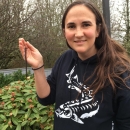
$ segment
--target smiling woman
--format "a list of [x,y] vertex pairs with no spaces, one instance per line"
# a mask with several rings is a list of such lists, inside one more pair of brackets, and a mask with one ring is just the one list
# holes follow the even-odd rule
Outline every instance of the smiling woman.
[[80,58],[80,59],[84,60],[96,54],[97,50],[94,43],[95,43],[96,36],[97,38],[99,34],[99,27],[97,31],[96,20],[95,15],[87,8],[83,5],[78,5],[74,7],[68,12],[68,13],[66,17],[65,24],[64,34],[68,42],[69,46],[75,50]]
[[54,122],[54,130],[110,130],[130,130],[130,65],[130,61],[125,49],[121,46],[115,41],[109,37],[107,28],[102,15],[98,10],[92,3],[84,1],[79,0],[74,2],[68,6],[64,13],[62,20],[62,28],[67,44],[70,49],[66,51],[59,57],[54,66],[50,75],[46,79],[45,72],[43,64],[45,64],[43,60],[42,56],[38,50],[28,42],[26,42],[23,38],[19,39],[19,48],[23,57],[25,53],[24,48],[27,47],[27,61],[32,67],[34,70],[35,82],[38,100],[42,105],[47,105],[55,103]]

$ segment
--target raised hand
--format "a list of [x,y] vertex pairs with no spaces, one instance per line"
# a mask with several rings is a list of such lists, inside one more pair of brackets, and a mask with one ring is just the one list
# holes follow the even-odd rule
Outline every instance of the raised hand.
[[25,47],[26,49],[26,57],[28,64],[29,64],[33,67],[31,68],[37,68],[43,65],[43,58],[39,51],[27,41],[26,41],[22,38],[20,38],[19,41],[19,48],[23,58],[25,61]]

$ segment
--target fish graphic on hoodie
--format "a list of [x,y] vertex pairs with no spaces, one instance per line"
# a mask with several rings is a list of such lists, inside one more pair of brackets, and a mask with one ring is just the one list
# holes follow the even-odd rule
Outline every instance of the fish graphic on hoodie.
[[81,96],[81,98],[66,102],[65,103],[60,105],[58,109],[55,110],[55,112],[57,116],[57,117],[62,118],[71,119],[76,122],[82,124],[84,124],[83,119],[88,118],[90,118],[98,113],[99,109],[99,105],[98,101],[93,100],[92,93],[94,91],[87,89],[89,88],[85,86],[87,85],[83,85],[83,83],[79,82],[78,75],[73,72],[75,72],[76,64],[71,70],[70,72],[66,74],[66,75],[68,79],[67,78],[68,89],[72,90],[73,91],[77,91]]

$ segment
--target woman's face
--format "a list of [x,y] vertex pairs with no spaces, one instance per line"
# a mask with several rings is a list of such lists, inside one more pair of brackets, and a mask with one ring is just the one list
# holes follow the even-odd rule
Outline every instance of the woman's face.
[[83,5],[77,5],[71,8],[66,16],[65,23],[65,27],[64,31],[65,37],[70,47],[76,51],[77,52],[80,59],[84,60],[92,56],[97,53],[97,50],[94,43],[95,43],[96,36],[97,38],[99,34],[99,31],[97,30],[96,21],[95,15],[86,7]]

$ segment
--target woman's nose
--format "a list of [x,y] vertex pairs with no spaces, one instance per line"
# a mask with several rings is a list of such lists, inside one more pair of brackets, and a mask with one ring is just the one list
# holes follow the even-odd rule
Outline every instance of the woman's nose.
[[80,37],[84,36],[83,30],[81,28],[78,28],[77,30],[76,28],[75,37]]

